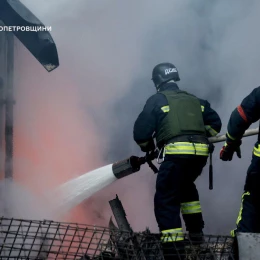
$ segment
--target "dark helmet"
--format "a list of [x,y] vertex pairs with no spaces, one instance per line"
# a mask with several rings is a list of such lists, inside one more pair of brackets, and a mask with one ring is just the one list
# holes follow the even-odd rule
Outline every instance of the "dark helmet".
[[162,83],[165,83],[171,80],[178,81],[180,80],[179,75],[177,69],[173,64],[169,63],[160,63],[154,67],[152,74],[152,79],[157,89]]

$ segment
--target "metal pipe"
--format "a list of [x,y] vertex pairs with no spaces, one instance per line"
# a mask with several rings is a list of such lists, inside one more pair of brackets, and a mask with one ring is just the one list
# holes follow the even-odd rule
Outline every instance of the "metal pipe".
[[[216,143],[221,142],[226,140],[226,136],[225,134],[223,135],[216,136],[214,137],[210,137],[209,140],[211,143]],[[252,136],[253,135],[257,135],[259,132],[259,128],[254,128],[256,129],[249,129],[246,131],[245,132],[243,136],[244,137]]]
[[14,104],[13,81],[14,59],[14,37],[12,33],[10,32],[11,33],[7,33],[7,44],[8,42],[7,49],[7,80],[5,96],[5,142],[6,148],[5,169],[5,178],[12,179],[13,177],[13,108]]

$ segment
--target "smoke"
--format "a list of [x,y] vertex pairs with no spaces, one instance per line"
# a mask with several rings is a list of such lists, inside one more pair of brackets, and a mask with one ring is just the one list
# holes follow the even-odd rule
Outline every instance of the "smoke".
[[[40,196],[36,196],[35,193],[29,192],[28,190],[17,183],[7,180],[2,180],[0,183],[0,194],[1,198],[0,205],[0,213],[2,217],[1,220],[1,228],[0,241],[4,245],[0,253],[1,258],[8,257],[15,259],[20,259],[22,254],[25,257],[42,257],[42,259],[46,259],[46,251],[48,252],[50,245],[48,239],[53,239],[57,231],[54,227],[56,225],[48,226],[47,222],[41,222],[36,220],[51,219],[57,218],[46,201]],[[32,239],[34,240],[32,244]],[[30,221],[35,220],[37,221]]]
[[32,218],[37,219],[41,219],[45,218],[50,219],[55,217],[51,212],[46,209],[44,201],[39,198],[27,190],[17,183],[11,182],[8,180],[2,180],[0,183],[0,195],[1,193],[0,210],[1,216],[13,218],[21,218],[28,219]]
[[[46,0],[41,3],[31,0],[22,0],[24,4],[47,26],[52,26],[52,34],[57,46],[61,65],[58,69],[48,74],[19,42],[16,43],[15,64],[16,109],[15,114],[15,178],[34,192],[40,194],[84,172],[128,157],[132,154],[141,155],[140,150],[132,139],[132,130],[134,122],[144,105],[147,98],[155,92],[151,80],[151,70],[155,64],[165,61],[173,62],[179,70],[181,79],[179,86],[209,101],[214,109],[219,113],[223,121],[222,133],[226,132],[226,126],[230,113],[253,88],[257,86],[259,61],[258,49],[260,38],[256,34],[259,5],[257,1],[228,0],[213,1],[191,0],[187,1],[171,0],[157,1],[153,0],[133,1],[84,0],[70,1],[62,0],[56,1]],[[216,145],[214,157],[214,191],[208,191],[207,166],[197,182],[203,208],[206,225],[205,233],[227,233],[234,227],[247,168],[250,162],[252,149],[255,138],[244,139],[242,161],[236,158],[230,163],[221,162],[218,157],[221,144]],[[132,227],[137,231],[142,230],[147,226],[153,231],[158,231],[153,211],[153,201],[156,177],[146,165],[140,172],[119,181],[99,193],[71,213],[75,221],[106,225],[112,213],[109,208],[108,200],[113,199],[117,193],[122,201]]]

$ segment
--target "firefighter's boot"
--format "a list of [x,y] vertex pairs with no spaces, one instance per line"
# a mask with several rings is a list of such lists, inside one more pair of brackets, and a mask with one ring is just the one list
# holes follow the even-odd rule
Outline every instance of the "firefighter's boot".
[[189,233],[189,238],[191,242],[192,245],[197,246],[198,246],[205,243],[204,235],[202,231],[201,232],[195,233]]

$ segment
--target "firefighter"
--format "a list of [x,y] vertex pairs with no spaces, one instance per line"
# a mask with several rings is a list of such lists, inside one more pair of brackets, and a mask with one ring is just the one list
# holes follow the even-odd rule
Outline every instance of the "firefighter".
[[[244,187],[244,191],[242,195],[241,205],[236,224],[236,229],[231,231],[231,235],[235,236],[237,232],[241,232],[260,233],[260,227],[259,219],[260,215],[260,203],[259,205],[260,191],[259,187],[260,179],[260,136],[258,133],[258,139],[253,149],[251,163],[248,169]],[[228,123],[226,137],[226,141],[220,152],[220,158],[224,161],[231,161],[235,152],[240,159],[241,156],[240,146],[242,142],[241,140],[244,133],[250,126],[253,123],[260,119],[260,87],[257,87],[247,96],[243,99],[241,103],[232,113]]]
[[160,63],[154,67],[152,74],[152,78],[157,93],[150,97],[147,101],[142,111],[135,122],[134,127],[134,140],[140,147],[143,152],[149,152],[155,149],[153,137],[155,137],[158,150],[163,154],[163,161],[160,166],[156,183],[156,191],[154,199],[154,207],[155,215],[161,234],[161,238],[164,249],[168,247],[175,246],[181,247],[184,236],[181,222],[180,213],[181,212],[186,225],[186,229],[191,234],[202,234],[204,225],[198,191],[197,190],[194,182],[201,173],[206,164],[209,152],[209,146],[208,137],[217,135],[221,129],[221,121],[219,116],[211,107],[208,101],[197,98],[197,97],[179,89],[176,82],[180,80],[178,70],[172,63]]

